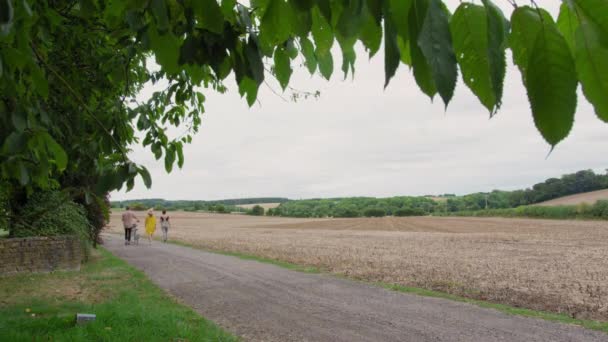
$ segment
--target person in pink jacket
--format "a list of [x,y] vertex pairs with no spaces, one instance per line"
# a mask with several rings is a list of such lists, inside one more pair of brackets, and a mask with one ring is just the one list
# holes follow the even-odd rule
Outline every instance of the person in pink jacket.
[[137,222],[139,222],[139,221],[135,215],[130,209],[127,205],[126,210],[122,215],[122,220],[125,231],[125,245],[129,245],[130,244],[132,232],[135,227]]

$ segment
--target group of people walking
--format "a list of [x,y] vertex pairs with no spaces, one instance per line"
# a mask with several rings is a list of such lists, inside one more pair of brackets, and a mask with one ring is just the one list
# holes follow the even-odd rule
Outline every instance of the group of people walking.
[[[122,220],[125,232],[125,245],[130,245],[132,239],[138,243],[139,237],[137,230],[137,225],[140,221],[130,207],[126,207],[126,211],[122,215]],[[147,213],[144,226],[146,235],[150,244],[152,243],[152,239],[157,227],[157,220],[152,207]],[[160,226],[163,234],[162,241],[167,243],[168,235],[168,231],[170,227],[170,217],[167,215],[166,210],[163,210],[160,219]]]

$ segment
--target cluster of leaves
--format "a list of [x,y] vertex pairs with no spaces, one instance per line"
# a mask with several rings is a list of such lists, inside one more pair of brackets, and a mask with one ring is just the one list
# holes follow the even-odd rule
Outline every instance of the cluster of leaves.
[[384,209],[380,208],[369,208],[363,211],[363,216],[368,217],[382,217],[386,216],[386,212]]
[[19,219],[13,226],[10,232],[10,236],[15,237],[44,236],[71,235],[77,235],[84,241],[89,241],[90,229],[90,225],[84,209],[81,205],[74,203],[65,193],[57,191],[50,191],[46,192],[38,192],[29,197],[27,202],[18,213]]
[[251,209],[246,211],[246,214],[254,216],[263,216],[265,212],[265,210],[262,206],[258,205],[256,205],[251,208]]

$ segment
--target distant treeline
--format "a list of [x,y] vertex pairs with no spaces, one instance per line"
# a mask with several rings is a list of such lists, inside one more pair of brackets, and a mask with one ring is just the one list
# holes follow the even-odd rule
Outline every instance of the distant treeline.
[[446,216],[488,217],[498,217],[515,218],[519,217],[526,218],[565,219],[595,219],[608,220],[608,200],[601,200],[592,205],[584,203],[578,205],[560,206],[523,206],[515,208],[499,209],[491,209],[471,211],[461,211],[445,213],[438,213],[439,215]]
[[[458,213],[464,216],[503,216],[550,217],[564,216],[568,218],[579,217],[597,217],[596,212],[589,214],[586,207],[558,207],[562,209],[536,209],[536,207],[525,209],[519,208],[564,196],[608,188],[608,174],[597,174],[590,170],[583,170],[578,172],[564,175],[559,178],[551,178],[526,189],[511,191],[494,190],[488,193],[475,193],[462,196],[447,194],[436,196],[404,196],[385,198],[361,197],[295,200],[277,197],[232,199],[213,201],[170,201],[162,199],[149,199],[111,202],[113,207],[122,208],[128,205],[137,210],[145,210],[149,208],[173,210],[198,211],[207,211],[223,213],[240,212],[257,215],[264,214],[263,210],[254,212],[236,206],[238,205],[260,203],[282,203],[278,208],[266,210],[265,214],[273,216],[306,217],[379,217],[388,215],[399,216],[448,215]],[[501,212],[494,211],[501,209],[514,209]],[[578,210],[576,215],[571,213]]]
[[421,197],[399,197],[383,198],[361,197],[353,197],[351,198],[315,199],[289,201],[281,204],[278,208],[267,210],[267,215],[298,217],[357,217],[364,216],[375,217],[388,215],[403,216],[425,215],[434,211],[438,203],[431,198]]
[[488,193],[477,193],[461,196],[455,196],[451,194],[442,195],[432,200],[430,196],[414,197],[402,197],[380,198],[360,197],[325,199],[294,200],[283,203],[277,208],[267,212],[268,215],[299,217],[357,217],[366,216],[370,217],[390,215],[399,216],[427,215],[439,213],[443,215],[458,212],[469,213],[484,210],[516,208],[545,201],[564,196],[608,188],[608,175],[596,174],[591,170],[584,170],[571,174],[567,174],[559,178],[550,178],[527,189],[511,191],[494,190]]
[[241,205],[257,203],[283,203],[287,201],[287,198],[272,197],[266,197],[262,198],[254,198],[232,199],[209,201],[172,200],[156,199],[145,199],[118,201],[111,201],[112,208],[124,208],[128,206],[135,210],[146,210],[150,208],[157,210],[173,210],[196,211],[206,211],[222,213],[237,212],[247,212],[247,210],[236,206]]

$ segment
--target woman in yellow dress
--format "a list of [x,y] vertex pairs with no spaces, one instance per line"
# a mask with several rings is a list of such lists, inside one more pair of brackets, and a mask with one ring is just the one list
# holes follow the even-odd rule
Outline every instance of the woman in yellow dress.
[[153,209],[148,209],[148,214],[145,220],[145,230],[148,237],[149,242],[150,246],[152,242],[152,237],[155,232],[156,228],[156,217],[154,216]]

